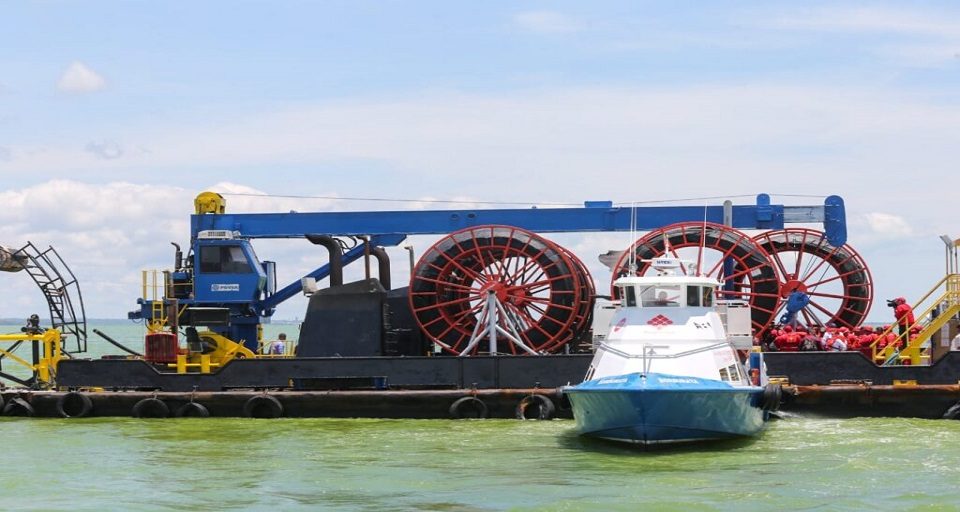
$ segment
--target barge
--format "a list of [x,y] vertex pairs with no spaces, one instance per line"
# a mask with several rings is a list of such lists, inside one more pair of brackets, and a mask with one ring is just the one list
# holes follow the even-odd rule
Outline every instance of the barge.
[[[570,417],[562,386],[583,380],[595,346],[607,334],[602,326],[619,296],[600,290],[581,259],[543,234],[562,232],[646,232],[628,249],[601,256],[614,278],[653,271],[641,262],[666,255],[697,261],[705,277],[718,280],[717,303],[750,309],[743,327],[757,340],[782,321],[857,327],[864,322],[873,300],[872,278],[862,257],[846,243],[845,206],[838,196],[827,197],[822,205],[791,206],[774,204],[762,193],[753,205],[622,207],[607,201],[587,202],[580,208],[229,214],[223,197],[207,191],[196,198],[187,254],[175,243],[174,266],[168,270],[143,272],[142,293],[130,318],[144,322],[148,332],[142,347],[122,347],[127,355],[87,359],[87,327],[77,279],[53,248],[42,250],[32,244],[2,251],[1,271],[29,274],[47,299],[51,320],[0,338],[0,378],[15,385],[0,390],[6,415],[176,415],[187,403],[199,404],[212,416],[273,416],[277,405],[284,416],[455,417]],[[852,352],[777,352],[765,354],[768,373],[785,387],[783,409],[869,415],[951,416],[960,372],[960,359],[941,348],[956,333],[960,286],[955,263],[927,306],[917,306],[917,332],[904,335],[902,343]],[[259,260],[252,243],[263,238],[299,238],[326,250],[326,264],[282,288],[276,282],[276,262]],[[261,329],[282,302],[301,293],[310,296],[298,343],[281,354],[269,354]],[[386,248],[398,246],[410,235],[442,235],[416,262],[410,246],[410,285],[393,288]],[[343,266],[362,260],[365,278],[344,284]],[[5,370],[13,363],[27,367],[29,378]],[[821,225],[822,231],[787,224]]]

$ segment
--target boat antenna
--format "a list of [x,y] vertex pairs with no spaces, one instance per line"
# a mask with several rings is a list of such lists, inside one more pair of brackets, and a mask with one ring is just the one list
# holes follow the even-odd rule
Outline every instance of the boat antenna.
[[636,228],[637,224],[636,213],[636,203],[631,201],[630,220],[630,242],[628,246],[630,253],[628,256],[628,263],[629,275],[635,275],[637,270],[636,261],[636,252],[635,248],[636,238]]
[[702,266],[703,254],[705,247],[705,243],[707,227],[707,216],[708,206],[705,202],[704,208],[703,221],[701,237],[699,250],[697,262],[696,275],[698,277],[702,276]]

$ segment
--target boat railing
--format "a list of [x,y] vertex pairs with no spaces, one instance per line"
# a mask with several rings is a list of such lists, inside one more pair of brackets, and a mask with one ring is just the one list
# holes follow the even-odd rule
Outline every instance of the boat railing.
[[[659,354],[655,352],[656,349],[669,348],[675,345],[658,345],[642,344],[640,353],[632,353],[613,347],[606,343],[600,343],[597,350],[604,350],[621,357],[629,359],[674,359],[712,350],[719,348],[730,348],[729,343],[725,341],[708,345],[704,345],[690,350],[673,353]],[[695,340],[675,340],[679,342]],[[648,365],[644,364],[645,369]]]

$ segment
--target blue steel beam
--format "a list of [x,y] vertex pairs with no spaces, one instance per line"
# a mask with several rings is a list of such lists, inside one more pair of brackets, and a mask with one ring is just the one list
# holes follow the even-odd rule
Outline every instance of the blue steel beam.
[[[252,238],[297,238],[309,233],[320,233],[335,236],[444,234],[477,225],[492,224],[510,225],[540,233],[650,230],[678,222],[702,221],[723,223],[723,206],[707,206],[613,207],[611,202],[597,202],[581,208],[555,208],[346,212],[215,214],[191,215],[191,234],[194,238],[200,230],[237,230],[242,236]],[[829,196],[823,206],[789,206],[769,204],[769,195],[760,194],[756,205],[732,206],[732,227],[740,229],[782,229],[785,223],[822,223],[832,244],[842,245],[846,238],[843,200],[836,196]]]
[[838,196],[832,195],[826,198],[825,203],[823,225],[829,243],[835,247],[840,247],[846,243],[847,235],[845,216],[845,206],[842,198]]

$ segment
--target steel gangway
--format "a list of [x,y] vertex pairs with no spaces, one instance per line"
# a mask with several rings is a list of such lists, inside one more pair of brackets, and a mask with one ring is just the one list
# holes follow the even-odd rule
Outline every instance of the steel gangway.
[[55,249],[51,246],[42,251],[31,242],[28,242],[14,254],[18,256],[25,256],[28,260],[24,266],[25,271],[40,289],[47,301],[51,322],[51,327],[60,331],[62,335],[62,347],[66,353],[81,353],[87,351],[87,325],[82,295],[76,276]]

